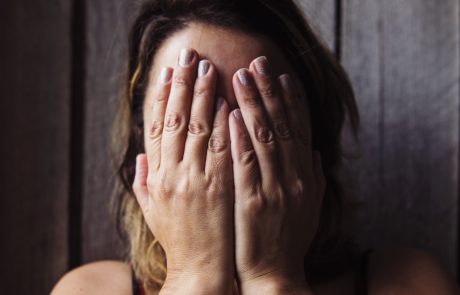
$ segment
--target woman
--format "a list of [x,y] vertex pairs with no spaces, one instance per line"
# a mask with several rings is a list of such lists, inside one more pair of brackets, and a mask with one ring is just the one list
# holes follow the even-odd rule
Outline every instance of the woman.
[[344,196],[338,175],[341,158],[340,132],[347,113],[354,133],[358,133],[359,117],[351,86],[342,67],[312,32],[292,0],[220,0],[159,0],[146,2],[132,28],[126,105],[121,107],[126,116],[116,131],[127,131],[126,146],[122,146],[123,157],[119,172],[123,185],[119,205],[119,220],[128,238],[130,248],[129,263],[104,261],[85,265],[64,276],[54,289],[53,294],[280,294],[455,294],[458,290],[449,275],[427,254],[411,250],[379,250],[362,255],[345,243],[341,231]]

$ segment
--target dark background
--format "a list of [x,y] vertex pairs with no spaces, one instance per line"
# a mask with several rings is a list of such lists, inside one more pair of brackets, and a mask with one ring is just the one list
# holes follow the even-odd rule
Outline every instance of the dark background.
[[[0,9],[0,292],[6,294],[47,294],[62,274],[71,268],[95,260],[120,258],[121,248],[108,213],[108,205],[115,181],[109,150],[111,140],[110,128],[113,121],[126,49],[126,35],[130,16],[139,1],[113,0],[1,0]],[[345,129],[343,138],[346,150],[359,154],[360,158],[348,162],[344,175],[351,180],[348,185],[361,205],[357,213],[357,237],[363,246],[406,245],[431,251],[448,268],[455,274],[458,268],[459,118],[459,27],[460,9],[458,0],[302,0],[302,8],[324,40],[343,62],[354,84],[362,117],[361,146],[352,144]]]

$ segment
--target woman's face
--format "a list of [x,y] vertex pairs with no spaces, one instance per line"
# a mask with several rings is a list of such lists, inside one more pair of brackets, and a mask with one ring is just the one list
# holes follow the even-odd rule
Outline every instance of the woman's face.
[[236,71],[241,68],[248,68],[252,60],[260,56],[266,56],[270,62],[275,75],[287,73],[293,76],[294,72],[292,68],[283,54],[276,44],[266,38],[259,36],[254,36],[238,31],[226,29],[220,27],[198,23],[191,23],[188,27],[170,36],[159,48],[154,59],[144,106],[144,121],[148,121],[150,115],[152,95],[148,95],[148,93],[154,93],[155,82],[160,72],[163,67],[168,67],[175,68],[179,54],[182,48],[191,48],[197,51],[200,59],[206,59],[213,63],[218,72],[216,95],[225,98],[228,102],[231,108],[234,109],[238,107],[232,85],[232,78]]

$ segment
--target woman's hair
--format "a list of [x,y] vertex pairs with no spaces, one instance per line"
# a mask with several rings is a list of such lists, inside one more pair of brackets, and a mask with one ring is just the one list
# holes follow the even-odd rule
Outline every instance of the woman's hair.
[[[166,259],[163,249],[148,228],[133,192],[132,187],[135,171],[135,159],[137,154],[144,152],[143,121],[143,105],[150,72],[157,49],[172,34],[185,28],[192,22],[198,22],[240,31],[247,34],[264,35],[280,47],[295,71],[306,92],[311,115],[312,137],[313,148],[321,153],[324,173],[327,183],[318,231],[305,259],[306,272],[322,273],[321,266],[337,262],[344,247],[342,231],[343,211],[345,195],[338,172],[343,156],[340,140],[342,127],[348,114],[353,137],[357,140],[359,125],[359,115],[352,88],[346,73],[333,54],[313,32],[298,8],[292,0],[149,0],[141,5],[139,14],[132,24],[129,40],[129,62],[117,124],[114,129],[114,139],[117,158],[120,185],[114,199],[118,229],[128,243],[128,257],[138,278],[142,280],[145,288],[151,290],[160,290],[166,276]],[[326,267],[330,270],[338,267]]]

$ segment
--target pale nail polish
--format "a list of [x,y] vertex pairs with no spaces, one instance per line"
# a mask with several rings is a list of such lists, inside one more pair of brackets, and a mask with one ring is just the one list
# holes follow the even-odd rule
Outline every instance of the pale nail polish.
[[235,109],[233,112],[234,117],[238,120],[242,120],[242,115],[240,109]]
[[250,81],[251,78],[248,70],[246,69],[240,69],[238,72],[238,78],[241,83],[245,86],[250,86],[251,82]]
[[281,86],[283,90],[283,91],[288,92],[292,92],[292,83],[289,75],[288,74],[284,74],[279,77],[279,78]]
[[269,68],[268,59],[264,56],[257,58],[254,62],[255,68],[258,74],[267,75],[269,74]]
[[172,69],[166,67],[162,69],[160,75],[160,82],[164,84],[168,83],[170,80],[172,76]]
[[189,65],[193,58],[193,54],[191,50],[185,48],[181,50],[179,60],[179,65],[183,67]]
[[206,60],[202,60],[199,62],[198,71],[198,77],[202,77],[206,75],[209,70],[210,66],[210,63]]

